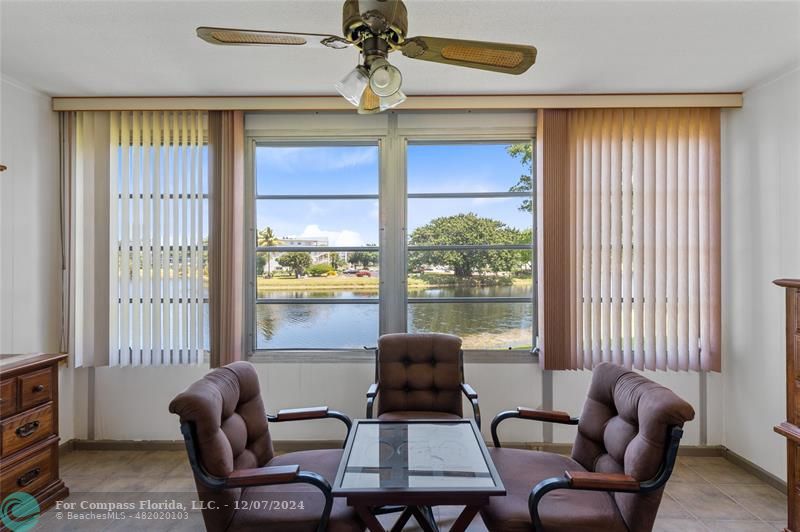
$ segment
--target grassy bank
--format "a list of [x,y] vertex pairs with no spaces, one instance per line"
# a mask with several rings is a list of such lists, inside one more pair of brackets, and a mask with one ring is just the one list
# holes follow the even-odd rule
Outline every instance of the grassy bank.
[[[257,280],[257,289],[262,290],[320,290],[341,289],[378,290],[379,282],[378,277],[361,277],[339,275],[330,277],[310,277],[298,279],[291,277],[275,277],[268,280],[260,276]],[[408,278],[408,287],[414,289],[466,286],[472,287],[491,286],[530,285],[533,281],[529,278],[489,277],[465,279],[459,279],[452,275],[427,273],[425,274],[413,275]]]

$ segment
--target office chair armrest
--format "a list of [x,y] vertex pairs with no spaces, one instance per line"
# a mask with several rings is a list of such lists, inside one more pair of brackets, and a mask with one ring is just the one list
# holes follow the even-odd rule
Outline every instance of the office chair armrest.
[[571,417],[567,412],[535,409],[523,407],[517,407],[516,410],[509,410],[498,413],[493,420],[491,426],[491,432],[494,446],[499,448],[501,445],[497,433],[497,429],[500,423],[506,419],[515,418],[563,424],[572,425],[578,425],[579,419],[575,417]]
[[461,383],[461,389],[464,394],[467,398],[471,400],[473,399],[477,400],[478,396],[477,392],[472,388],[472,386],[466,383]]
[[233,471],[225,480],[226,487],[233,488],[261,485],[280,484],[293,482],[296,479],[299,472],[299,465],[289,465],[285,466],[268,466],[256,468],[237,470]]
[[312,407],[291,409],[282,409],[275,415],[267,415],[268,422],[278,422],[333,418],[338,419],[344,423],[347,429],[348,436],[352,425],[351,419],[348,416],[341,412],[333,410],[329,410],[327,406]]
[[375,397],[377,396],[379,389],[379,383],[372,383],[369,387],[366,396],[367,400],[366,413],[366,418],[369,419],[373,418],[373,410]]
[[270,420],[275,422],[325,418],[328,417],[329,410],[327,406],[317,406],[315,407],[311,407],[288,409],[282,409],[278,411],[277,415],[273,416]]
[[299,465],[288,465],[286,466],[272,466],[234,471],[231,475],[226,478],[224,488],[242,488],[263,485],[272,485],[296,483],[303,483],[312,485],[321,491],[325,501],[316,530],[318,532],[326,532],[333,503],[332,489],[327,480],[319,474],[311,471],[299,471]]
[[461,383],[461,390],[470,402],[472,406],[474,417],[479,430],[481,426],[481,422],[480,409],[478,399],[478,395],[472,386],[466,383]]
[[676,461],[680,441],[683,434],[682,426],[671,426],[667,432],[666,442],[663,460],[659,469],[653,478],[640,482],[628,475],[622,474],[613,474],[579,471],[565,471],[564,476],[545,479],[538,483],[531,491],[528,502],[530,516],[534,526],[534,531],[541,532],[543,527],[538,511],[538,506],[542,498],[549,492],[560,489],[569,489],[614,492],[627,492],[648,493],[662,488],[670,477]]
[[633,492],[639,491],[641,485],[636,479],[629,475],[618,473],[603,473],[583,471],[565,471],[565,477],[569,480],[571,489],[610,491]]

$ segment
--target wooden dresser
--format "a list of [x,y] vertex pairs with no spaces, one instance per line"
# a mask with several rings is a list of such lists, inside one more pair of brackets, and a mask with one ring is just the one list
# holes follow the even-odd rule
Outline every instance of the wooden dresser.
[[800,280],[781,279],[774,282],[785,289],[786,301],[786,375],[787,419],[775,427],[775,431],[787,438],[787,464],[788,510],[788,525],[786,530],[792,532],[800,532]]
[[60,478],[58,463],[59,452],[58,395],[58,363],[66,358],[67,354],[34,354],[30,355],[0,355],[0,501],[9,494],[18,491],[26,492],[36,497],[42,510],[68,495],[68,489]]

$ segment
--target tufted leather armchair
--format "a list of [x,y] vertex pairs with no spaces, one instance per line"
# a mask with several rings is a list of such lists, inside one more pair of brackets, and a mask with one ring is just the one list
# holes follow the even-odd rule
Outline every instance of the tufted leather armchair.
[[[495,447],[490,453],[507,490],[507,497],[493,498],[480,514],[489,530],[515,531],[626,532],[647,532],[652,530],[664,488],[674,466],[684,423],[695,418],[692,407],[668,389],[636,373],[610,363],[601,363],[595,367],[581,419],[571,417],[566,413],[523,408],[498,414],[493,421],[491,429]],[[570,457],[544,452],[501,448],[497,433],[499,422],[512,417],[573,425],[579,427]]]
[[[334,417],[343,421],[349,432],[350,420],[342,414],[323,407],[282,410],[270,417],[265,412],[255,368],[249,362],[236,362],[221,368],[215,369],[174,398],[169,406],[169,411],[179,416],[189,459],[194,475],[206,528],[209,532],[270,530],[293,531],[332,531],[351,532],[362,531],[364,526],[351,508],[341,499],[333,499],[329,482],[333,480],[343,452],[339,449],[296,452],[275,456],[267,423]],[[273,501],[268,508],[262,501]]]
[[476,422],[480,428],[480,413],[477,394],[472,387],[464,382],[463,357],[460,338],[446,334],[419,334],[397,333],[380,336],[376,353],[376,382],[371,385],[367,393],[367,418],[373,418],[374,400],[378,398],[377,413],[379,419],[388,420],[462,418],[462,393],[471,402]]

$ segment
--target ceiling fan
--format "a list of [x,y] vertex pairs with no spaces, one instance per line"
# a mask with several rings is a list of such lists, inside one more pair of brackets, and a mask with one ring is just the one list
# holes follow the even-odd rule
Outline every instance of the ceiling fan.
[[493,42],[465,40],[426,36],[406,37],[408,28],[407,9],[402,0],[345,0],[343,8],[343,37],[334,35],[210,27],[197,27],[197,36],[210,43],[220,45],[269,45],[325,47],[335,49],[344,49],[353,46],[360,50],[362,59],[357,67],[335,85],[336,89],[363,114],[376,113],[395,107],[407,99],[401,90],[402,78],[400,71],[386,60],[390,52],[399,51],[408,58],[517,75],[526,72],[535,62],[537,49],[531,46]]

